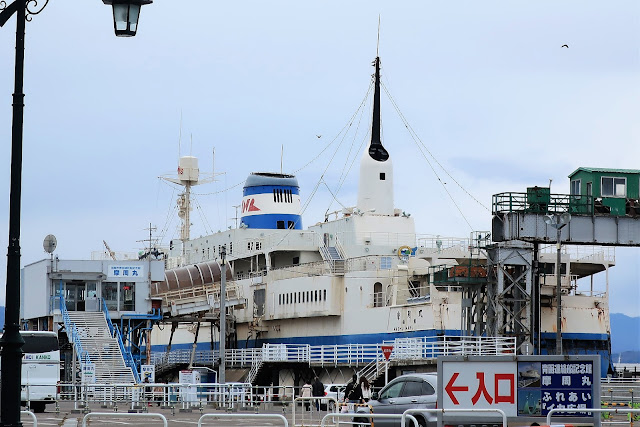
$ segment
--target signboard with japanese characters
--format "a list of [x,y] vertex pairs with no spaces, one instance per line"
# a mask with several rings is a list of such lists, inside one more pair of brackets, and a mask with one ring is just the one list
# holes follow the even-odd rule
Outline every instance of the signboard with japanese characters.
[[446,409],[456,408],[461,409],[468,409],[472,408],[483,409],[495,408],[500,409],[510,416],[516,416],[516,363],[513,359],[508,361],[497,361],[490,363],[470,363],[466,361],[443,363],[442,374],[438,376],[442,381],[443,392],[442,407]]
[[151,383],[155,383],[155,365],[151,364],[145,364],[141,365],[141,376],[142,382]]
[[107,275],[109,279],[125,279],[127,280],[132,279],[145,278],[144,274],[144,267],[141,265],[121,265],[113,264],[108,266],[108,271]]
[[[589,361],[578,362],[560,361],[551,361],[547,362],[518,362],[518,415],[539,415],[546,416],[550,410],[555,408],[578,409],[593,408],[593,390],[594,376],[593,363]],[[556,416],[589,416],[589,413],[560,413]]]
[[[539,418],[546,417],[550,410],[557,408],[566,409],[583,409],[592,408],[600,402],[599,374],[600,370],[599,357],[594,355],[566,356],[526,356],[506,355],[504,356],[446,356],[438,358],[438,401],[443,409],[501,409],[510,419]],[[577,422],[592,422],[598,426],[599,418],[593,413],[563,412],[552,415],[567,418],[578,418]],[[496,419],[498,413],[473,413],[475,419]]]

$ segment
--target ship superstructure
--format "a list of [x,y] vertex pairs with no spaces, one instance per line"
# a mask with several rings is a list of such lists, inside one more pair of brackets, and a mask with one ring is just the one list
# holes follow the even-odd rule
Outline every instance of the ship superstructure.
[[[185,321],[195,324],[154,330],[152,341],[154,352],[187,348],[210,349],[216,347],[221,298],[219,292],[221,253],[226,248],[227,276],[227,348],[259,348],[265,345],[308,345],[377,344],[400,339],[407,348],[428,338],[474,335],[513,337],[518,345],[530,343],[542,354],[553,350],[543,338],[554,334],[554,254],[524,242],[494,244],[490,232],[478,232],[462,239],[417,235],[413,218],[394,206],[392,161],[380,138],[380,59],[375,58],[375,84],[371,141],[361,157],[357,206],[343,209],[341,217],[302,229],[300,190],[295,176],[279,173],[254,173],[248,176],[243,191],[241,223],[238,227],[187,241],[169,254],[165,281],[152,286],[151,298],[161,299],[169,322]],[[576,257],[567,252],[561,257],[564,323],[563,332],[571,344],[566,347],[569,352],[597,352],[605,358],[601,365],[609,367],[610,337],[607,293],[580,293],[575,281],[608,269],[615,263],[612,255],[593,247],[591,257]],[[534,308],[531,296],[534,285],[540,289]],[[539,263],[545,270],[534,270]],[[534,309],[540,315],[533,319]]]

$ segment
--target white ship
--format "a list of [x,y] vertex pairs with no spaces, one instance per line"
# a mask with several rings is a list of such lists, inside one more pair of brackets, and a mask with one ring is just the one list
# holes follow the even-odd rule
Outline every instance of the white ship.
[[[413,218],[395,206],[392,157],[380,140],[380,61],[376,57],[371,141],[361,157],[357,205],[343,209],[339,217],[303,228],[300,190],[296,176],[279,173],[250,173],[243,190],[241,221],[238,227],[191,240],[186,233],[189,209],[182,197],[183,237],[173,241],[167,263],[166,280],[152,285],[151,299],[162,299],[166,327],[154,329],[151,340],[153,353],[192,349],[208,351],[217,346],[222,252],[226,248],[227,280],[227,348],[259,348],[266,344],[310,345],[375,344],[401,339],[407,342],[470,335],[514,337],[518,346],[530,343],[535,351],[551,354],[555,348],[556,308],[555,246],[535,252],[536,260],[545,272],[536,278],[532,272],[532,246],[518,241],[493,246],[489,232],[477,232],[462,238],[424,237],[416,232]],[[561,257],[570,274],[562,273],[563,336],[567,353],[601,353],[605,369],[609,367],[610,337],[608,299],[607,294],[580,290],[576,281],[606,270],[615,263],[611,251],[592,247],[587,257],[583,246],[580,254],[567,252]],[[198,181],[197,158],[181,158],[181,182],[187,186]],[[534,302],[529,295],[533,286],[540,289]],[[508,251],[520,254],[523,259],[502,256]]]

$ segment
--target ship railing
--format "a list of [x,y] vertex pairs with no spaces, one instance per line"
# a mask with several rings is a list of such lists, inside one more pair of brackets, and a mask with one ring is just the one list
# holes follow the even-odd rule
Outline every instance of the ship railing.
[[331,273],[331,269],[330,265],[324,261],[313,262],[273,269],[268,272],[270,280],[281,280],[293,278],[304,277],[327,275]]
[[398,247],[403,246],[416,247],[416,233],[399,233],[377,232],[342,232],[337,234],[337,237],[343,245],[351,246],[356,245],[387,246],[394,246]]
[[293,247],[300,248],[317,247],[322,245],[322,238],[317,232],[311,231],[295,230],[291,229],[284,235],[281,233],[275,233],[267,235],[263,239],[264,245],[264,249],[282,248]]
[[[365,366],[374,361],[381,361],[384,357],[380,345],[392,345],[393,349],[390,360],[395,361],[432,359],[444,355],[497,355],[515,353],[516,341],[514,337],[434,336],[418,338],[403,338],[372,344],[349,344],[314,346],[303,344],[265,344],[262,348],[244,349],[230,349],[225,352],[226,365],[237,367],[252,367],[258,359],[262,362],[289,362],[306,363],[317,366]],[[189,363],[191,351],[187,349],[181,349],[168,352],[153,352],[151,360],[155,364],[180,364]],[[217,351],[205,350],[197,350],[194,361],[199,364],[212,364],[217,358]]]
[[[615,247],[588,245],[563,245],[561,249],[563,254],[569,254],[572,261],[582,262],[615,263]],[[548,254],[556,256],[557,252],[557,247],[556,243],[551,245],[541,245],[539,249],[540,253]]]
[[417,236],[418,248],[436,249],[438,251],[443,251],[449,249],[464,250],[468,250],[470,243],[470,239],[468,238],[453,237],[433,236]]

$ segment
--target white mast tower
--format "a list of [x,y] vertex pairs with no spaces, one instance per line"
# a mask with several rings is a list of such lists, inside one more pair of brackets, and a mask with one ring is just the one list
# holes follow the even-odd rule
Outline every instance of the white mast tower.
[[200,174],[198,166],[198,158],[194,156],[183,156],[179,158],[179,164],[177,170],[177,178],[166,176],[160,176],[161,179],[183,186],[184,190],[179,196],[177,200],[178,214],[181,220],[180,238],[181,244],[181,257],[180,264],[183,265],[186,261],[186,242],[190,240],[190,224],[191,226],[190,214],[192,209],[191,204],[191,187],[197,185],[214,181],[214,174],[200,181]]

